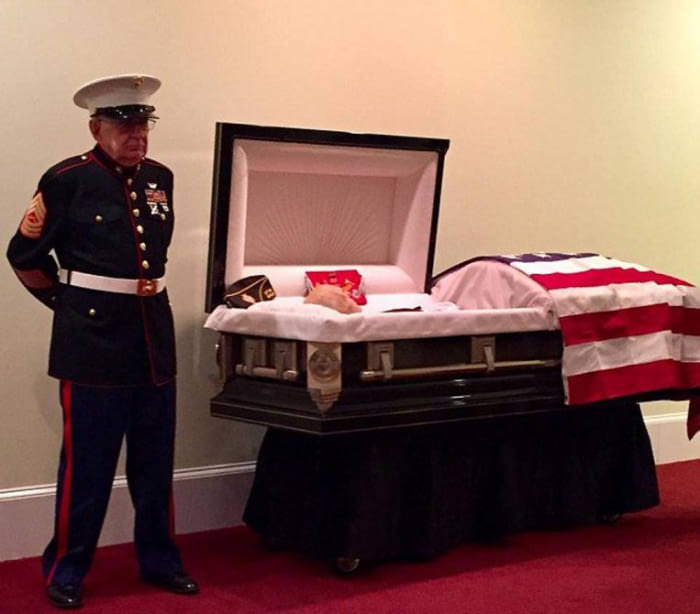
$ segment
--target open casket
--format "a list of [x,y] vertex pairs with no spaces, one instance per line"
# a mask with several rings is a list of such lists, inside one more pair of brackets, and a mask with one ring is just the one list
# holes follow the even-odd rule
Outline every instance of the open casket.
[[[448,140],[264,127],[221,123],[217,126],[206,311],[210,313],[205,326],[219,332],[218,357],[223,390],[210,401],[213,415],[311,433],[340,433],[483,417],[495,414],[543,411],[562,406],[563,394],[559,363],[563,346],[555,318],[527,279],[519,279],[517,288],[506,290],[500,307],[463,307],[430,292],[444,159],[449,145]],[[360,313],[342,314],[324,306],[303,304],[305,272],[354,269],[362,275],[367,302]],[[228,308],[222,301],[227,285],[251,275],[267,275],[277,296],[273,300],[258,302],[245,309]]]
[[[360,560],[433,556],[463,541],[517,531],[568,526],[609,519],[658,504],[653,454],[637,400],[675,397],[680,381],[661,382],[663,354],[643,347],[652,356],[653,386],[570,403],[572,378],[563,378],[568,348],[559,311],[544,286],[507,263],[486,259],[461,264],[433,278],[432,271],[446,140],[261,127],[219,123],[217,127],[205,326],[219,332],[218,355],[222,389],[211,401],[212,415],[269,426],[261,445],[244,520],[276,548],[290,548],[336,559],[337,569],[353,570]],[[645,286],[641,302],[655,312],[643,331],[632,325],[633,344],[648,338],[650,321],[674,324],[657,335],[660,345],[689,363],[687,371],[670,362],[668,373],[683,373],[681,399],[700,388],[700,293],[680,288],[670,299]],[[304,302],[306,272],[355,269],[363,275],[367,303],[359,313],[347,314]],[[240,309],[223,305],[227,286],[253,275],[266,275],[277,296]],[[628,354],[628,346],[615,341],[621,323],[613,316],[607,345]],[[690,339],[677,335],[677,307],[681,303],[694,308],[681,327]],[[630,303],[617,287],[608,292]],[[657,317],[669,304],[672,318]]]

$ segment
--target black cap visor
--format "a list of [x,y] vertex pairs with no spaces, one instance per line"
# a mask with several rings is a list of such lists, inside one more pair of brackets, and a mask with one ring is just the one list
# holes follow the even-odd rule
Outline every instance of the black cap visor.
[[119,106],[96,108],[94,113],[90,116],[94,118],[104,118],[121,121],[139,119],[160,119],[153,114],[155,107],[150,105],[121,105]]

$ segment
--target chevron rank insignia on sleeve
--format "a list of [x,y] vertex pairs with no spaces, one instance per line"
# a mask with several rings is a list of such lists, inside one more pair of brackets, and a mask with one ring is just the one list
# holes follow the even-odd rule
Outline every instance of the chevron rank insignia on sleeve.
[[19,230],[22,235],[30,239],[38,239],[41,235],[44,225],[46,217],[46,209],[41,192],[37,192],[25,214],[21,222]]

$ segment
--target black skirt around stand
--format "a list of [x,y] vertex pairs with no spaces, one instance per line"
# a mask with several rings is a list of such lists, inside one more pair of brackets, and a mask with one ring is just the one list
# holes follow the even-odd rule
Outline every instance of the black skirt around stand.
[[488,539],[523,530],[573,527],[658,505],[659,499],[653,453],[638,404],[617,403],[528,414],[343,435],[317,436],[269,428],[259,451],[256,475],[243,519],[273,547],[300,551],[318,557],[350,557],[366,560],[433,557],[465,541]]

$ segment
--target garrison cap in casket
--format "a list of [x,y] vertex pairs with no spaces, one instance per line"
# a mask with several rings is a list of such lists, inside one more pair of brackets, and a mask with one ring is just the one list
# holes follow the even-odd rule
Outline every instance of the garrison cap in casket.
[[160,80],[153,76],[136,74],[124,74],[101,78],[82,85],[75,93],[73,99],[76,105],[89,110],[91,117],[103,117],[117,120],[140,119],[159,119],[154,115],[155,107],[150,104],[150,97],[161,85]]
[[263,275],[254,275],[237,280],[226,288],[224,297],[224,301],[229,308],[239,308],[246,309],[251,305],[257,302],[271,300],[275,298],[276,294],[267,276]]

